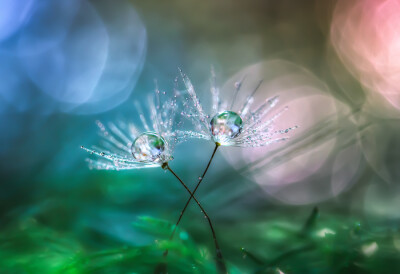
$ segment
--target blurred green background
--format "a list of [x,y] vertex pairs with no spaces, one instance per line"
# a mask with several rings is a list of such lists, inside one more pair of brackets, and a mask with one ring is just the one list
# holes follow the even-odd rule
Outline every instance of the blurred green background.
[[[17,3],[11,0],[2,0],[0,4],[0,160],[1,189],[0,194],[0,273],[152,273],[167,246],[170,250],[168,265],[169,273],[216,273],[212,237],[205,219],[195,204],[191,204],[182,221],[178,236],[170,243],[167,239],[188,195],[173,177],[161,169],[122,171],[90,171],[84,160],[88,155],[78,147],[98,144],[99,137],[94,120],[113,121],[122,117],[141,124],[132,101],[145,102],[145,97],[154,90],[156,79],[161,90],[172,91],[179,66],[189,75],[199,95],[207,103],[211,65],[216,70],[218,85],[229,99],[234,81],[246,74],[250,82],[265,79],[258,100],[282,94],[280,107],[289,106],[278,127],[297,125],[301,128],[292,134],[289,142],[257,150],[222,147],[196,195],[212,219],[230,273],[400,273],[400,194],[399,181],[400,147],[398,71],[399,39],[396,16],[400,10],[398,1],[315,1],[309,0],[251,1],[179,1],[97,1],[75,0],[66,2],[26,0]],[[178,146],[171,166],[192,189],[212,153],[213,143],[194,140]]]

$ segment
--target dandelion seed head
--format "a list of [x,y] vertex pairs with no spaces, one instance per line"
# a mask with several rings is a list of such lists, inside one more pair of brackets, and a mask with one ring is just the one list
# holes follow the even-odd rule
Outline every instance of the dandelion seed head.
[[[115,123],[110,123],[104,124],[99,121],[95,121],[101,137],[101,146],[94,146],[90,148],[80,147],[94,157],[88,160],[90,169],[120,170],[159,167],[173,159],[172,154],[176,144],[186,140],[190,136],[195,136],[195,133],[188,131],[182,131],[177,129],[182,123],[178,121],[177,113],[181,111],[178,106],[177,101],[180,95],[176,92],[173,98],[167,98],[166,93],[156,88],[154,96],[149,96],[147,105],[135,101],[135,108],[142,125],[136,125],[131,122],[119,120]],[[144,109],[150,112],[145,114]]]
[[[242,77],[240,81],[235,82],[231,87],[233,98],[226,101],[221,99],[220,94],[220,90],[217,86],[214,72],[212,72],[211,85],[210,89],[212,100],[212,107],[210,112],[206,112],[202,105],[188,76],[181,71],[183,82],[186,88],[187,96],[182,102],[184,109],[180,114],[185,118],[191,121],[196,132],[207,139],[224,146],[255,147],[266,146],[275,143],[287,140],[288,138],[282,136],[297,128],[294,124],[291,128],[276,128],[275,121],[281,114],[287,110],[287,106],[282,108],[275,114],[271,116],[272,109],[277,107],[279,100],[278,96],[274,96],[263,101],[255,103],[255,94],[263,84],[263,80],[258,81],[257,84],[249,88],[248,85],[243,85],[246,81],[246,77]],[[244,89],[250,89],[245,92],[250,94],[240,104],[236,102],[236,98],[243,97],[238,94]]]

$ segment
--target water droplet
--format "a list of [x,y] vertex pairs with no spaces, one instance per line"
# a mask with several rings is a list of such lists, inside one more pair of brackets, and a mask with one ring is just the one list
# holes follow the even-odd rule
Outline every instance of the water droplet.
[[211,127],[211,132],[213,136],[214,141],[219,143],[222,145],[228,145],[230,140],[239,136],[242,130],[243,126],[243,122],[241,117],[236,113],[232,111],[225,111],[218,114],[213,117],[210,123]]
[[198,180],[202,180],[202,177],[200,176],[199,175]]
[[133,143],[131,148],[132,154],[135,159],[140,162],[161,162],[160,157],[165,150],[166,143],[164,139],[160,136],[154,133],[143,133],[137,137]]

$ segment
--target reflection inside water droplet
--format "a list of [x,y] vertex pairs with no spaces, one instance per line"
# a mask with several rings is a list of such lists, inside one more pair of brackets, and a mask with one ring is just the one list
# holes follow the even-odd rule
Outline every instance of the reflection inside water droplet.
[[210,123],[212,136],[213,134],[214,141],[219,143],[222,145],[229,145],[229,140],[238,137],[242,130],[243,126],[243,122],[241,117],[236,113],[232,111],[224,111],[214,116]]
[[140,162],[161,162],[160,157],[165,150],[165,139],[160,136],[154,133],[143,133],[136,138],[132,145],[131,149],[133,157]]

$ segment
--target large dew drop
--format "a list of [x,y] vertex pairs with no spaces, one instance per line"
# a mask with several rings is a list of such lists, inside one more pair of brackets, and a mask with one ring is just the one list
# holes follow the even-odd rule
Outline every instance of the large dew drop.
[[161,162],[160,157],[165,150],[165,139],[160,136],[154,133],[143,133],[137,137],[133,143],[131,148],[132,154],[135,159],[140,162]]
[[240,116],[236,113],[232,111],[225,111],[218,114],[213,117],[210,123],[211,127],[211,132],[213,136],[214,141],[222,145],[229,145],[230,140],[240,135],[243,127],[243,122]]

